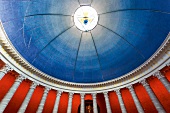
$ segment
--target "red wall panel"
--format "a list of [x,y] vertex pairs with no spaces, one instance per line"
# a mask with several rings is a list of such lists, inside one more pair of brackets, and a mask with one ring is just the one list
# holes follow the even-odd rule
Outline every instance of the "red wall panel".
[[13,113],[11,112],[16,113],[17,113],[17,112],[19,109],[26,96],[28,92],[30,87],[30,83],[29,82],[23,81],[18,88],[14,94],[12,98],[6,108],[4,112],[5,113]]
[[121,90],[122,98],[126,109],[128,113],[133,113],[131,112],[135,113],[139,113],[138,112],[136,108],[135,104],[130,92],[129,93],[129,89],[125,89],[125,88]]
[[37,86],[31,98],[26,110],[25,113],[36,113],[37,110],[41,100],[44,92],[44,88],[39,86]]
[[78,94],[74,94],[72,104],[72,112],[70,113],[78,113],[78,108],[81,103],[80,95]]
[[121,113],[121,109],[120,106],[117,95],[116,94],[113,90],[112,92],[109,92],[109,99],[112,111],[112,113]]
[[98,93],[100,94],[97,94],[97,103],[100,108],[100,113],[107,113],[105,100],[104,95],[102,93]]
[[134,89],[141,104],[145,112],[146,113],[157,113],[157,111],[152,102],[148,94],[145,89],[142,85],[143,84],[136,84],[134,88]]
[[150,78],[153,79],[148,81],[150,82],[148,82],[150,85],[156,96],[166,111],[168,113],[170,112],[170,94],[166,89],[159,79],[155,77]]
[[61,98],[60,96],[60,101],[58,111],[58,113],[66,113],[67,112],[68,100],[68,93],[64,93],[66,92],[62,93]]
[[15,76],[14,76],[9,73],[5,75],[0,81],[0,102],[6,94],[13,84],[15,80]]
[[5,64],[1,59],[0,62],[0,70]]
[[53,111],[54,106],[56,98],[56,91],[52,90],[50,90],[47,96],[45,104],[43,109],[43,113],[52,113]]
[[165,75],[169,82],[170,82],[170,69],[169,71],[165,73]]
[[90,94],[86,94],[85,96],[85,100],[92,100],[92,95]]
[[161,72],[164,76],[165,75],[169,82],[170,82],[170,65],[169,67],[167,66],[165,67],[161,70]]

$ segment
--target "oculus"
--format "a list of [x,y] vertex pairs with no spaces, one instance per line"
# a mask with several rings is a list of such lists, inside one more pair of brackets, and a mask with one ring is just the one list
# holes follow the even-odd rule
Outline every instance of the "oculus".
[[74,22],[76,26],[79,30],[87,32],[93,29],[94,29],[98,22],[98,15],[95,9],[89,6],[82,6],[78,8],[74,14]]

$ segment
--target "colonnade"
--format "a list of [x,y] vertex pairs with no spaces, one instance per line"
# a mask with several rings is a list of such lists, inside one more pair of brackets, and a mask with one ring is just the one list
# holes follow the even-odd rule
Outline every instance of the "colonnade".
[[[16,78],[16,79],[14,83],[10,89],[1,101],[0,104],[0,113],[4,113],[3,112],[19,86],[24,79],[26,79],[24,76],[20,75]],[[146,79],[144,79],[138,83],[141,83],[147,92],[152,101],[152,102],[159,113],[165,113],[165,111],[163,107],[155,95],[150,86],[147,82]],[[27,107],[30,100],[35,89],[39,84],[33,81],[28,92],[18,111],[18,113],[24,113]],[[133,87],[133,85],[126,86],[129,90],[131,94],[137,109],[139,113],[144,113],[144,110],[141,105],[140,101],[139,101],[137,96]],[[159,71],[152,75],[156,77],[162,82],[163,86],[164,85],[168,92],[170,92],[170,84],[166,77]],[[48,93],[51,89],[47,87],[45,87],[43,95],[37,110],[37,113],[41,113],[43,110],[44,106]],[[122,98],[121,91],[120,89],[116,89],[115,91],[117,95],[122,113],[126,113],[127,112]],[[56,99],[55,102],[53,110],[53,113],[57,113],[61,95],[63,91],[57,91]],[[107,111],[107,113],[112,113],[111,107],[110,105],[109,96],[108,92],[103,92],[103,93],[105,100]],[[97,104],[97,99],[96,101],[97,95],[97,93],[92,93],[93,103],[93,109],[94,113],[98,113]],[[85,108],[84,99],[86,94],[84,93],[80,93],[81,100],[81,104],[80,109],[81,113],[85,113]],[[70,92],[69,94],[69,98],[68,103],[67,113],[71,113],[72,103],[72,101],[74,93]],[[5,65],[0,71],[5,74],[1,74],[1,78],[8,72],[12,70],[8,65]]]

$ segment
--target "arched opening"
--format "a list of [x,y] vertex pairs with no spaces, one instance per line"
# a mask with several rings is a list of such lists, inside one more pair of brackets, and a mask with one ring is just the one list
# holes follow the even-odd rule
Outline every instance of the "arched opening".
[[[93,110],[93,101],[91,100],[85,100],[85,113],[94,113]],[[99,108],[98,103],[97,105],[98,113],[100,113],[100,106]],[[80,113],[80,111],[81,103],[78,108],[78,113]]]

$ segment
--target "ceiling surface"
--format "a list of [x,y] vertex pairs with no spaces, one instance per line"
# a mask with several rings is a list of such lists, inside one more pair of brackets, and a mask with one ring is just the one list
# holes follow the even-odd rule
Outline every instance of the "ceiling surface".
[[[165,1],[159,0],[106,0],[30,0],[16,0],[12,1],[0,1],[0,18],[3,24],[3,26],[11,42],[18,52],[31,64],[38,69],[45,73],[58,79],[70,82],[83,83],[94,83],[101,82],[117,78],[133,70],[139,66],[152,56],[164,41],[170,30],[170,0]],[[96,9],[99,16],[98,24],[92,31],[84,32],[78,30],[74,24],[73,18],[74,12],[82,5],[89,5]]]

